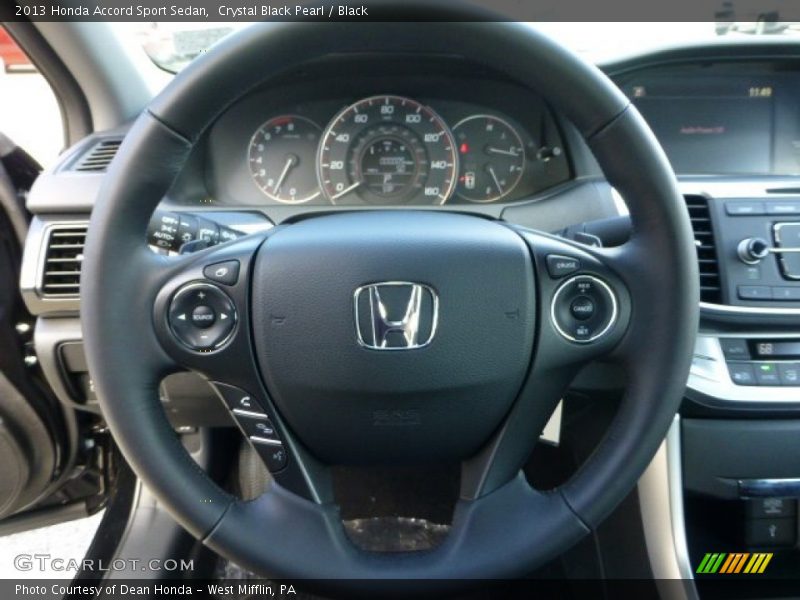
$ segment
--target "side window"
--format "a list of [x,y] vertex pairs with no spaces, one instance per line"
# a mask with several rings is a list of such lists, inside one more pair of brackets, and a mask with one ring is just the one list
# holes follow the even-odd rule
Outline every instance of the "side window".
[[26,151],[45,167],[53,163],[64,145],[62,121],[60,110],[55,97],[48,83],[32,64],[27,56],[8,33],[4,27],[0,26],[0,132],[11,138],[15,143]]

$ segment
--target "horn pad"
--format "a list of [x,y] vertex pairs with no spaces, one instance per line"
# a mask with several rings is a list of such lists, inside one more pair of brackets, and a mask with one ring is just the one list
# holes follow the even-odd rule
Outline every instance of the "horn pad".
[[530,364],[534,338],[536,306],[534,271],[528,247],[514,231],[496,222],[458,214],[418,211],[369,211],[314,217],[276,232],[261,246],[254,266],[251,308],[254,340],[259,366],[271,397],[291,428],[317,457],[332,464],[405,463],[460,460],[474,454],[498,426],[517,395]]

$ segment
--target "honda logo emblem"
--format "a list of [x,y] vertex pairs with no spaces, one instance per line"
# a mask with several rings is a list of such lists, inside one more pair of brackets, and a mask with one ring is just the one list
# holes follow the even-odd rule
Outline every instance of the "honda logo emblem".
[[358,342],[365,347],[377,350],[406,350],[424,347],[431,342],[436,331],[438,316],[438,297],[432,288],[426,285],[408,282],[381,282],[360,287],[354,291],[355,317]]

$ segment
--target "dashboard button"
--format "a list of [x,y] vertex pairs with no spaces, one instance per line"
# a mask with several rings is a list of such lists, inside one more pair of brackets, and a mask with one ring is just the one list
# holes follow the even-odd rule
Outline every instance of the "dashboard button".
[[729,201],[725,203],[726,213],[731,216],[757,216],[765,214],[765,207],[763,202],[755,201]]
[[757,382],[754,370],[752,365],[748,363],[728,363],[728,368],[731,379],[735,384],[745,386],[752,386],[757,385]]
[[238,260],[232,260],[209,265],[204,268],[203,273],[205,277],[222,284],[231,286],[235,284],[238,280],[240,264]]
[[168,322],[173,335],[183,344],[194,351],[207,351],[219,347],[229,339],[234,329],[236,321],[236,312],[233,303],[227,295],[214,285],[203,283],[192,283],[184,286],[173,296],[168,313]]
[[546,261],[547,269],[551,277],[556,278],[561,278],[577,271],[581,268],[581,264],[578,258],[551,254],[546,257]]
[[755,367],[756,379],[759,385],[766,386],[780,386],[781,384],[780,378],[777,365],[774,363],[756,363]]
[[800,301],[800,287],[777,286],[779,287],[772,287],[772,299],[779,301]]
[[777,498],[770,497],[747,500],[747,517],[758,519],[765,518],[781,518],[794,516],[796,513],[797,500],[788,498]]
[[749,300],[772,300],[772,292],[770,287],[766,286],[738,286],[737,291],[740,299]]
[[779,366],[779,372],[781,384],[785,386],[800,386],[800,363],[781,363]]
[[765,519],[754,519],[746,521],[745,534],[745,540],[747,545],[751,547],[761,547],[790,546],[794,544],[796,536],[796,530],[797,524],[795,518],[769,518]]
[[800,214],[800,201],[772,201],[766,203],[766,210],[767,214],[776,215],[793,215]]
[[720,344],[724,357],[729,360],[749,360],[751,357],[746,341],[742,339],[724,338],[719,339]]

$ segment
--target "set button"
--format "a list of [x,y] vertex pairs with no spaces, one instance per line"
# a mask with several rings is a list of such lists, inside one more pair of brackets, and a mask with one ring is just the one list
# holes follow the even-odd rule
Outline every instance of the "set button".
[[193,351],[208,351],[221,346],[228,340],[233,331],[236,321],[236,312],[233,303],[227,295],[214,285],[203,283],[192,283],[181,288],[172,299],[168,314],[168,321],[171,331],[180,342]]

